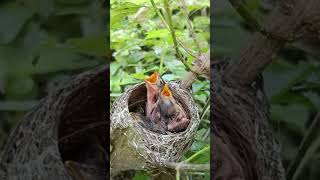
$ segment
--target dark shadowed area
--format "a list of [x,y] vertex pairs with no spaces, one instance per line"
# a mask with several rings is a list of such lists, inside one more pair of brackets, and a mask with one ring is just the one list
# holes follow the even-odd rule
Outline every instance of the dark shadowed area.
[[25,112],[29,110],[37,104],[41,98],[45,97],[49,93],[63,86],[70,80],[71,76],[105,63],[106,49],[107,45],[106,20],[106,2],[96,0],[92,1],[86,0],[76,1],[44,0],[36,0],[32,1],[2,1],[0,4],[0,19],[1,23],[0,38],[0,146],[4,143],[8,134],[13,126],[24,116]]
[[[263,71],[264,87],[270,106],[270,120],[269,122],[280,145],[281,157],[284,167],[288,171],[290,164],[298,157],[302,157],[301,154],[297,155],[300,144],[305,136],[310,132],[312,122],[316,120],[316,115],[320,109],[320,58],[319,54],[320,42],[319,38],[311,38],[303,37],[305,40],[298,40],[291,43],[287,43],[273,58],[272,63]],[[239,15],[237,11],[231,5],[231,1],[215,0],[213,4],[213,20],[211,24],[211,28],[213,33],[212,40],[212,46],[214,59],[221,59],[227,57],[234,59],[239,58],[250,38],[255,30],[252,27],[252,22],[249,22]],[[296,166],[299,176],[297,178],[314,180],[319,178],[319,142],[319,134],[314,133],[309,146],[302,148],[307,151],[301,163]],[[246,0],[244,4],[257,21],[264,25],[265,19],[275,7],[275,1],[271,0]],[[319,130],[319,124],[315,126]],[[295,9],[291,9],[293,13]]]

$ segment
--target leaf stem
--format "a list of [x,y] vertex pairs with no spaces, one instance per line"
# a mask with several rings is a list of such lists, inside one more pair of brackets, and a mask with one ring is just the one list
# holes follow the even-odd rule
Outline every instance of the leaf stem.
[[166,13],[168,21],[169,28],[172,38],[174,44],[174,48],[176,52],[176,54],[178,58],[183,64],[186,68],[186,70],[191,71],[191,69],[189,65],[187,63],[183,58],[181,52],[180,53],[179,49],[175,32],[173,25],[172,18],[172,13],[169,5],[168,0],[164,0],[163,3],[164,1],[164,6]]
[[318,112],[316,116],[303,139],[300,145],[299,149],[295,158],[291,163],[288,170],[287,174],[287,178],[288,180],[292,180],[296,173],[297,173],[297,169],[302,161],[306,155],[308,148],[317,135],[319,127],[320,127],[320,112]]
[[[180,52],[177,45],[179,43],[185,51],[189,54],[194,57],[196,57],[193,52],[185,47],[179,39],[175,36],[175,32],[171,30],[174,28],[170,28],[170,27],[163,16],[160,12],[155,3],[154,0],[150,0],[151,3],[157,15],[159,16],[163,23],[170,32],[172,36],[174,44],[174,45],[178,58],[182,63],[188,71],[192,71],[191,67],[188,65],[186,61],[184,61]],[[168,14],[167,10],[166,11]],[[171,15],[170,18],[171,20]],[[166,1],[168,0],[164,0]],[[173,34],[174,32],[174,36]],[[172,22],[171,23],[172,25]]]
[[208,146],[204,148],[197,152],[191,156],[186,160],[181,163],[185,162],[189,162],[196,157],[201,154],[209,150],[210,150],[210,146]]
[[189,32],[191,35],[196,46],[198,51],[198,55],[202,54],[201,53],[200,45],[199,44],[197,40],[196,35],[194,30],[190,19],[189,18],[189,13],[186,6],[185,0],[181,0],[182,8],[184,12],[185,17],[187,21],[187,27],[189,31]]
[[200,120],[201,120],[205,117],[204,116],[208,110],[210,106],[210,97],[209,97],[205,104],[205,106],[204,106],[200,116]]
[[160,62],[159,73],[162,74],[163,72],[163,65],[164,57],[164,53],[162,53]]
[[249,9],[247,7],[243,2],[242,0],[229,0],[230,3],[233,7],[240,15],[245,21],[247,24],[256,30],[264,34],[266,33],[264,29],[259,23],[257,19],[251,14]]

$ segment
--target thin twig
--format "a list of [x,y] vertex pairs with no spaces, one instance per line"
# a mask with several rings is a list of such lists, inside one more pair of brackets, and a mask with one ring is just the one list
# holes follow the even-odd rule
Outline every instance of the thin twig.
[[196,35],[191,23],[191,20],[189,18],[189,13],[188,11],[184,0],[181,0],[182,8],[184,12],[186,20],[187,20],[187,27],[191,35],[196,46],[198,51],[198,55],[202,54],[201,53],[201,49],[196,37]]
[[287,179],[290,180],[293,178],[300,163],[303,159],[307,152],[308,148],[317,135],[319,127],[320,127],[320,112],[318,112],[316,116],[303,139],[299,147],[299,149],[295,158],[290,165],[288,171],[287,175]]
[[[153,0],[150,0],[152,5],[155,10],[157,14],[160,18],[166,27],[170,32],[172,36],[174,44],[175,49],[177,53],[178,58],[180,61],[185,67],[187,71],[190,71],[196,73],[192,69],[182,57],[182,55],[181,55],[177,45],[176,45],[178,41],[180,46],[181,45],[184,50],[192,56],[195,57],[197,57],[192,51],[186,48],[183,44],[175,35],[174,30],[172,32],[172,30],[160,12],[156,6],[156,5]],[[170,18],[171,20],[171,15]]]
[[259,23],[257,19],[251,14],[249,9],[247,7],[242,0],[229,0],[230,3],[233,7],[240,15],[245,21],[245,23],[246,23],[250,26],[257,31],[262,32],[260,33],[265,34],[266,31],[264,29]]
[[173,26],[172,17],[172,13],[169,5],[168,0],[164,0],[164,6],[166,13],[168,21],[168,23],[170,31],[174,45],[174,48],[176,52],[178,58],[183,64],[186,68],[187,71],[191,71],[192,70],[191,68],[183,58],[181,52],[180,53],[176,37],[175,31]]
[[[163,16],[160,12],[155,3],[154,4],[154,0],[150,0],[153,7],[156,13],[160,18],[163,23],[168,30],[170,31],[169,25],[167,23]],[[177,36],[176,39],[177,37],[177,41],[182,48],[189,54],[194,57],[196,57],[195,53],[191,50],[185,47],[185,46],[182,42]]]
[[201,150],[197,152],[191,156],[186,160],[181,163],[189,162],[196,157],[201,154],[207,151],[210,151],[210,146],[208,146],[206,147]]
[[179,180],[180,178],[180,172],[181,170],[186,171],[190,171],[203,172],[201,171],[209,172],[210,170],[210,165],[208,164],[191,164],[187,163],[189,162],[196,157],[201,154],[207,151],[210,151],[210,146],[208,146],[199,151],[194,154],[187,159],[179,163],[168,163],[164,165],[169,168],[173,168],[176,169],[176,180]]
[[320,145],[320,139],[316,139],[314,143],[308,148],[306,154],[302,160],[299,164],[296,171],[295,172],[292,178],[292,180],[298,180],[301,174],[308,164],[308,163],[310,159],[316,152]]
[[155,3],[154,0],[150,0],[151,3],[153,7],[156,12],[157,15],[159,16],[163,23],[170,32],[170,30],[169,25],[168,25],[163,16],[160,12]]
[[189,54],[193,57],[195,58],[198,56],[195,54],[196,53],[186,47],[185,46],[179,38],[177,37],[178,44]]
[[163,70],[164,56],[165,55],[164,52],[161,56],[160,64],[159,69],[159,73],[162,74],[163,74]]
[[210,98],[208,98],[208,100],[206,102],[202,112],[201,111],[200,119],[201,121],[204,117],[204,116],[208,110],[210,106]]
[[195,164],[179,163],[169,163],[165,164],[166,167],[178,170],[180,171],[178,172],[183,171],[188,171],[205,172],[209,172],[210,170],[210,164]]
[[206,132],[202,139],[202,141],[206,141],[210,134],[210,127]]
[[177,169],[176,176],[176,180],[180,180],[180,171],[181,170]]

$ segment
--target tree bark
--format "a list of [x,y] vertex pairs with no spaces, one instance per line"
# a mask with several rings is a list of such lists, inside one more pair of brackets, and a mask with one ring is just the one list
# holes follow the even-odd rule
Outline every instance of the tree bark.
[[309,38],[320,38],[320,1],[316,0],[281,0],[267,18],[264,28],[263,28],[266,33],[264,36],[260,32],[256,32],[242,51],[238,58],[229,65],[226,70],[225,75],[231,82],[231,80],[244,85],[251,84],[265,68],[269,65],[276,54],[287,42],[292,42],[302,38],[304,39]]
[[285,173],[279,153],[279,148],[268,125],[269,114],[267,98],[265,96],[261,79],[259,76],[262,72],[271,62],[274,56],[287,42],[292,42],[296,40],[310,38],[319,38],[320,26],[320,1],[316,0],[281,0],[268,17],[263,29],[264,33],[257,32],[253,34],[247,45],[242,51],[238,58],[231,62],[221,61],[211,61],[211,96],[212,110],[210,116],[213,120],[211,124],[213,147],[212,157],[213,163],[213,179],[230,179],[231,177],[237,179],[261,179],[266,180],[281,179],[285,179]]

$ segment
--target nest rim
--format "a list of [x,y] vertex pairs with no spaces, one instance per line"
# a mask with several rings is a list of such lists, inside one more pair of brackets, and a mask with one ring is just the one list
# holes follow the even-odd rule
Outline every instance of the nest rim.
[[[193,121],[191,121],[195,118],[192,118],[192,112],[188,105],[186,104],[188,104],[187,100],[182,97],[177,93],[175,92],[177,87],[173,87],[173,86],[172,82],[169,82],[167,83],[169,87],[173,92],[173,94],[172,94],[176,101],[178,101],[182,106],[182,107],[186,112],[187,116],[190,120],[190,121],[186,129],[180,132],[174,133],[169,131],[165,132],[168,134],[163,134],[156,132],[144,127],[139,123],[132,123],[134,127],[138,127],[139,129],[143,129],[154,135],[156,135],[166,137],[171,137],[169,136],[175,137],[180,135],[184,133],[189,131],[192,125]],[[144,96],[140,98],[143,98],[144,101],[142,103],[144,108],[146,105],[146,100],[147,96],[146,95],[146,90],[147,90],[144,82],[142,82],[137,84],[132,87],[130,87],[129,97],[126,102],[126,105],[128,108],[130,116],[130,120],[132,121],[133,120],[134,121],[132,116],[131,113],[133,112],[131,107],[132,103],[130,103],[131,99],[135,92],[136,91],[140,91],[145,92],[142,96]]]

